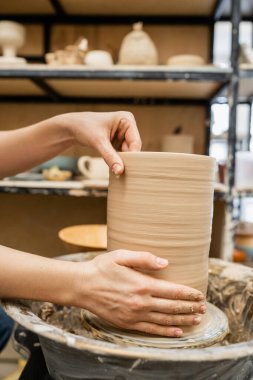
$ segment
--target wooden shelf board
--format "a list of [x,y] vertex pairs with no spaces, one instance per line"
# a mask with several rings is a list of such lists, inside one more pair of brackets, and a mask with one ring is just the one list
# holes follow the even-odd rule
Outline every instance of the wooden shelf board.
[[[72,15],[141,15],[160,16],[212,16],[217,0],[149,0],[80,0],[79,0],[59,0],[59,2],[67,14]],[[18,14],[22,15],[37,14],[54,14],[54,10],[49,0],[38,0],[34,1],[30,0],[16,0],[6,1],[2,0],[0,3],[0,14]]]
[[208,16],[212,14],[216,4],[216,0],[192,0],[188,1],[182,0],[127,0],[74,0],[61,0],[61,3],[65,10],[68,14],[105,15],[149,15],[156,16],[154,15],[189,16],[193,15],[196,16]]
[[58,93],[63,96],[74,97],[137,97],[171,98],[196,99],[209,99],[219,89],[219,84],[210,81],[206,82],[193,81],[189,82],[184,80],[180,81],[158,81],[150,80],[146,81],[134,80],[87,80],[53,79],[46,82]]
[[49,0],[15,0],[7,1],[3,0],[1,1],[0,2],[0,14],[50,14],[54,14],[54,10],[52,6],[51,5]]
[[18,79],[14,78],[16,79],[0,79],[0,95],[13,96],[22,95],[33,96],[44,95],[44,92],[28,79]]

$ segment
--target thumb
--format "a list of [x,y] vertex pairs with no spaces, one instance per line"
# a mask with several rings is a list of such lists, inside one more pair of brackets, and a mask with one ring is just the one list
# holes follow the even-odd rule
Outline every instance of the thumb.
[[121,175],[124,171],[124,165],[122,160],[119,155],[113,147],[109,140],[105,140],[97,146],[97,149],[108,165],[109,167],[115,175]]
[[114,251],[115,257],[115,262],[120,265],[130,267],[149,270],[157,270],[165,268],[169,264],[168,260],[159,257],[147,252],[136,251],[118,250],[119,251]]

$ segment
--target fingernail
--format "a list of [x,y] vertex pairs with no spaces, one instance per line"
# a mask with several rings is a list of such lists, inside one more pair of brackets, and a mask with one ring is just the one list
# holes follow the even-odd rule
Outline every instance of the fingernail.
[[116,163],[112,166],[112,169],[111,169],[113,173],[117,176],[120,176],[118,175],[122,174],[122,166],[120,164]]
[[183,332],[182,330],[178,329],[176,329],[175,332],[175,336],[178,337],[182,336]]
[[204,300],[204,295],[200,293],[200,295],[199,293],[196,297],[196,300],[200,301]]
[[207,312],[206,311],[206,306],[204,305],[203,304],[200,308],[200,312],[203,313]]
[[156,263],[160,266],[164,267],[165,266],[169,264],[167,263],[169,263],[167,259],[162,259],[164,258],[157,257],[156,259]]
[[194,324],[199,324],[201,321],[201,317],[199,316],[195,317],[193,319]]

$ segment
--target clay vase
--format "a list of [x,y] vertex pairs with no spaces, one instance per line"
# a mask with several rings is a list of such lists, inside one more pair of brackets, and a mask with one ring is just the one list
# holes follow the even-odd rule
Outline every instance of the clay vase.
[[89,51],[86,55],[84,60],[84,64],[88,66],[101,67],[103,68],[104,67],[112,66],[113,64],[113,60],[111,55],[109,52],[102,50],[92,50],[94,51]]
[[25,41],[26,33],[25,29],[23,25],[12,21],[0,21],[0,47],[2,47],[3,56],[0,59],[0,64],[23,64],[27,62],[24,58],[16,57],[17,52],[19,48],[23,45]]
[[133,25],[133,31],[126,35],[123,40],[119,53],[119,64],[126,65],[158,65],[158,55],[157,50],[154,43],[147,33],[142,30],[143,26],[140,22]]
[[166,269],[152,273],[154,277],[193,287],[206,294],[208,281],[208,259],[211,236],[215,166],[215,159],[206,156],[176,153],[150,152],[129,152],[120,154],[125,165],[125,173],[118,178],[111,174],[109,184],[107,221],[108,225],[108,251],[119,249],[147,251],[169,260],[170,264]]

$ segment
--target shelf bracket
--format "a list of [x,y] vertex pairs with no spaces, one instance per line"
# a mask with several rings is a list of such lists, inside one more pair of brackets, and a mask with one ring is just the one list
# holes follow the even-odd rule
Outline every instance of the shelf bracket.
[[38,78],[31,78],[32,82],[37,85],[40,89],[42,89],[45,93],[51,100],[55,102],[59,102],[61,97],[59,93],[56,91],[43,80],[44,79]]

